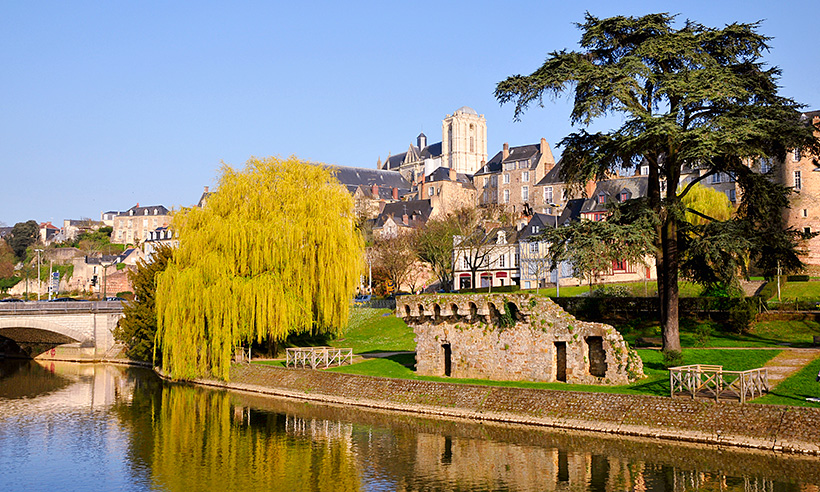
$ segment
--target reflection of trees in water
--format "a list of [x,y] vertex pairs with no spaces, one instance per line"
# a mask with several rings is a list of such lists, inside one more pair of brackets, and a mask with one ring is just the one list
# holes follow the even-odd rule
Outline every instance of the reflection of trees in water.
[[74,382],[72,379],[56,374],[53,368],[55,364],[43,365],[28,359],[5,359],[0,362],[0,398],[14,399],[21,398],[31,398],[44,395],[67,387]]
[[[142,482],[166,490],[246,490],[267,489],[300,490],[467,490],[712,491],[815,491],[820,459],[778,457],[764,453],[742,453],[692,446],[675,446],[667,442],[605,438],[576,433],[550,432],[534,428],[423,419],[387,412],[376,412],[254,397],[138,379],[133,399],[117,407],[133,431],[132,450],[135,482],[143,472]],[[787,484],[789,480],[803,480],[803,485]]]
[[[151,477],[155,486],[172,491],[208,490],[217,485],[220,490],[254,490],[260,488],[266,489],[336,491],[359,490],[358,473],[352,456],[344,440],[336,439],[331,432],[326,440],[315,439],[318,434],[285,432],[286,416],[257,412],[246,413],[233,407],[227,393],[173,385],[162,388],[160,407],[154,416],[151,461]],[[290,424],[306,430],[310,427],[290,420]]]

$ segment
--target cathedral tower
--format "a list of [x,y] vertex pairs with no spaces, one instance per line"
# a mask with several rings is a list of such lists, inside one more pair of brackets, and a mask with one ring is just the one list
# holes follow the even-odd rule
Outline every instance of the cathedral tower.
[[451,168],[457,172],[471,175],[478,171],[487,161],[486,120],[483,115],[479,115],[475,110],[467,106],[463,106],[455,111],[452,115],[448,115],[442,122],[442,166]]

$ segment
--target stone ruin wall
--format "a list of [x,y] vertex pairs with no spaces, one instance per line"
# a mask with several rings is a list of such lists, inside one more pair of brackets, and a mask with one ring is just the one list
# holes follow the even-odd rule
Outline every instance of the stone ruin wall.
[[606,324],[579,321],[549,299],[528,294],[494,294],[401,296],[397,301],[396,314],[415,330],[416,338],[416,371],[421,375],[500,380],[555,382],[562,381],[569,383],[619,385],[644,377],[642,362],[635,352],[629,348],[618,331]]

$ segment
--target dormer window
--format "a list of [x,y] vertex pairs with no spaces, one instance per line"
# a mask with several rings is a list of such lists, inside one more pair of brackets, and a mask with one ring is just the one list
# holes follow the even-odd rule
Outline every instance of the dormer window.
[[620,196],[620,201],[623,202],[624,202],[630,199],[630,194],[628,190],[625,189],[621,191]]
[[145,209],[144,211],[144,215],[148,215],[148,209]]
[[539,227],[537,225],[533,225],[532,228],[532,234],[537,234],[539,231]]
[[597,199],[598,204],[605,204],[606,200],[606,197],[604,193],[600,193],[597,198],[598,200]]
[[154,211],[154,215],[158,215],[158,209],[155,208]]
[[133,216],[134,215],[134,211],[132,210],[130,210],[129,213],[129,215]]

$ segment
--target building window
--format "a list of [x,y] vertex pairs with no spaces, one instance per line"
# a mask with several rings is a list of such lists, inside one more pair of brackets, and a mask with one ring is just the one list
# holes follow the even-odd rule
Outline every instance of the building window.
[[604,204],[605,202],[605,194],[602,193],[598,195],[597,199],[598,204]]
[[735,189],[731,189],[727,191],[727,195],[729,199],[731,202],[735,202],[736,200],[736,191]]
[[525,169],[529,168],[529,161],[525,160],[523,161],[519,161],[518,164],[518,168],[521,169]]
[[525,281],[525,287],[523,288],[527,289],[531,289],[531,282],[529,281]]
[[491,175],[491,185],[492,187],[496,187],[497,185],[497,175],[493,175],[492,177]]
[[503,193],[504,201],[504,203],[509,203],[510,201],[510,191],[509,189],[505,189]]
[[515,164],[517,163],[513,162],[508,162],[503,165],[503,170],[514,170],[516,166]]
[[764,174],[768,173],[771,169],[771,159],[769,158],[760,158],[760,171],[763,175]]
[[617,261],[613,261],[613,271],[625,271],[627,270],[626,261],[624,260],[615,260]]
[[486,190],[484,190],[483,195],[483,202],[486,203],[488,202],[488,191]]
[[505,266],[505,255],[503,254],[501,255],[499,255],[498,262],[499,269],[500,268],[504,268]]
[[532,234],[537,234],[539,231],[539,226],[535,225],[533,225],[531,229],[532,229]]
[[620,201],[623,202],[627,201],[629,198],[629,194],[627,190],[623,190],[620,195]]
[[537,254],[539,251],[539,243],[534,241],[532,242],[530,242],[530,247],[529,249],[531,254]]
[[529,180],[529,173],[528,171],[524,171],[523,173],[522,171],[522,181],[524,182],[528,182]]
[[528,186],[524,186],[523,185],[521,195],[522,193],[522,201],[524,202],[528,202],[529,198],[529,190]]
[[544,200],[546,204],[549,204],[553,202],[553,190],[552,186],[549,186],[544,188]]
[[802,188],[802,184],[801,171],[797,170],[798,171],[794,171],[794,188],[795,190],[799,190]]
[[712,184],[716,184],[721,183],[721,173],[716,173],[711,176],[711,182]]
[[434,186],[430,186],[429,189],[429,195],[432,196],[435,194],[435,190]]
[[469,270],[470,268],[469,262],[467,257],[466,256],[462,258],[462,268],[466,270]]
[[807,213],[807,209],[802,209],[802,216],[803,218],[807,218],[808,214]]
[[472,136],[470,136],[470,151],[471,153],[475,152],[474,147],[474,137]]
[[562,201],[566,201],[568,198],[568,190],[569,189],[565,188],[563,189],[562,190]]
[[519,253],[516,252],[514,256],[514,263],[513,267],[517,268],[519,265],[519,257],[520,259]]
[[489,180],[488,177],[484,177],[483,180],[483,186],[487,188]]
[[509,184],[510,182],[510,174],[504,174],[503,177],[503,183],[505,184]]
[[793,150],[793,161],[796,162],[800,161],[802,157],[802,149],[798,147]]
[[805,227],[804,229],[804,233],[807,235],[811,234],[811,228],[809,227]]

